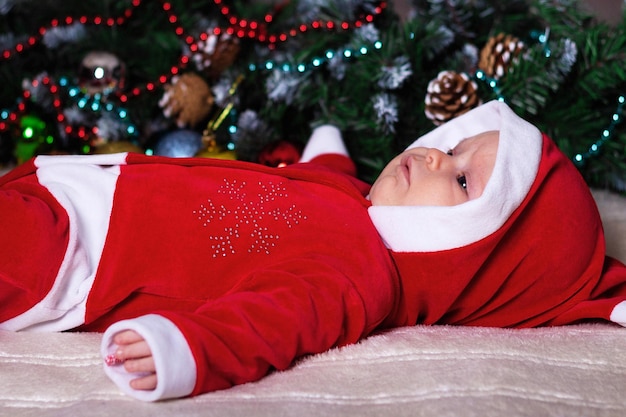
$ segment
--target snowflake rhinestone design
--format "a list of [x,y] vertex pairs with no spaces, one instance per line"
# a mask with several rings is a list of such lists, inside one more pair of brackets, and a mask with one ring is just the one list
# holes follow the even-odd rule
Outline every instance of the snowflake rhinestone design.
[[[270,182],[266,183],[259,181],[256,190],[250,191],[253,185],[248,185],[246,181],[224,179],[224,183],[216,192],[225,196],[234,204],[225,205],[217,202],[210,198],[197,209],[192,211],[204,228],[212,224],[224,223],[223,229],[218,227],[219,233],[214,232],[208,237],[212,243],[213,257],[222,257],[242,252],[268,254],[275,247],[280,237],[273,227],[280,223],[290,228],[297,226],[302,220],[306,220],[306,216],[299,210],[295,204],[288,204],[288,195],[283,184]],[[280,207],[270,207],[277,201]]]

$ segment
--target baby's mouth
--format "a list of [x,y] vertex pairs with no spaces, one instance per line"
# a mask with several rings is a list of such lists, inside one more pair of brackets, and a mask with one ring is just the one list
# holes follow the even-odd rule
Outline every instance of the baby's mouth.
[[407,182],[410,182],[411,176],[411,169],[410,165],[407,164],[404,170]]
[[410,179],[411,169],[410,160],[412,160],[408,157],[401,161],[400,167],[401,174],[405,179],[407,183],[410,183]]

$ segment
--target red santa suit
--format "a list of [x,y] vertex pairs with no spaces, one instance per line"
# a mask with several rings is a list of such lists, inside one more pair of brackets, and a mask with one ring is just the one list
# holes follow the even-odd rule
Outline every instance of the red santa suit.
[[487,130],[499,130],[500,137],[494,170],[481,198],[453,207],[373,207],[365,197],[369,187],[344,173],[352,170],[336,129],[327,126],[316,131],[303,157],[338,169],[333,170],[304,163],[281,169],[214,160],[180,160],[120,154],[98,157],[40,157],[1,179],[0,213],[13,216],[2,226],[18,239],[0,243],[4,255],[0,272],[0,328],[12,330],[105,330],[101,347],[103,357],[114,352],[113,334],[131,328],[146,338],[155,359],[159,385],[152,391],[134,391],[127,383],[135,377],[120,366],[105,367],[105,371],[122,390],[139,399],[156,400],[197,394],[260,378],[272,369],[285,369],[299,356],[354,342],[380,328],[427,323],[517,327],[563,324],[597,318],[626,324],[626,267],[605,256],[601,223],[590,193],[573,165],[546,137],[500,102],[491,102],[459,117],[419,139],[414,145],[450,150],[462,139]]
[[358,180],[335,127],[317,128],[303,157],[314,161],[279,169],[249,163],[206,159],[176,159],[123,154],[99,156],[38,157],[2,178],[0,203],[3,232],[13,239],[3,239],[0,272],[0,329],[58,331],[73,329],[103,331],[113,324],[104,337],[104,350],[111,349],[109,335],[119,328],[137,329],[149,343],[158,367],[159,385],[154,392],[133,392],[128,386],[129,375],[120,367],[107,368],[108,374],[126,391],[146,400],[183,396],[222,388],[260,378],[273,368],[284,369],[297,357],[359,340],[377,328],[388,317],[399,289],[397,271],[368,214],[367,185]]

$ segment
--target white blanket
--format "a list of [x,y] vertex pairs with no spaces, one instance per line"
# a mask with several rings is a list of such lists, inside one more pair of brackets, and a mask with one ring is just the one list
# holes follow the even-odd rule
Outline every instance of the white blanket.
[[626,329],[604,324],[586,324],[575,326],[521,330],[438,326],[403,328],[368,338],[361,343],[306,358],[287,371],[274,373],[261,381],[193,398],[157,403],[143,403],[125,396],[104,376],[98,352],[99,335],[94,334],[66,334],[0,333],[0,415],[14,417],[29,416],[130,416],[135,417],[159,415],[194,416],[263,416],[304,415],[378,416],[626,416]]

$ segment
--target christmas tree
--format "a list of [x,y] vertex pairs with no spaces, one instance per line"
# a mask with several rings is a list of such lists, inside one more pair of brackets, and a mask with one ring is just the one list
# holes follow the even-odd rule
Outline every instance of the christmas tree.
[[611,26],[594,18],[574,0],[413,0],[410,16],[398,16],[389,2],[370,0],[201,1],[187,0],[153,1],[129,0],[3,0],[0,4],[2,90],[0,94],[0,163],[11,164],[41,153],[93,153],[131,150],[173,156],[207,155],[240,159],[275,165],[292,162],[314,126],[329,122],[339,127],[364,180],[372,180],[388,160],[420,135],[483,102],[495,99],[506,101],[515,111],[543,129],[578,166],[590,186],[626,191],[626,126],[621,122],[626,94],[626,18]]

